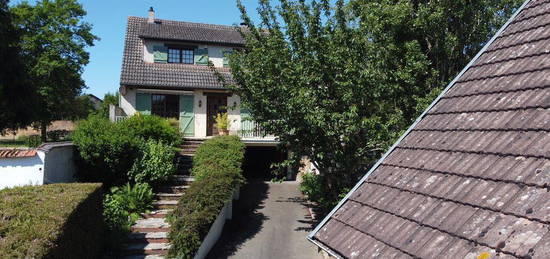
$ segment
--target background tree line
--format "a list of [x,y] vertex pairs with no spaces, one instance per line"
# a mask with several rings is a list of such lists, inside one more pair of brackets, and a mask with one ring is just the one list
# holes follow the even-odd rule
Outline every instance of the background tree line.
[[44,0],[38,1],[33,5],[25,1],[10,7],[7,0],[0,0],[0,62],[0,128],[0,132],[7,130],[15,130],[32,124],[36,127],[41,129],[42,141],[46,140],[46,128],[53,120],[81,118],[91,111],[91,103],[88,98],[80,96],[85,86],[81,76],[84,67],[89,61],[89,55],[85,48],[92,46],[98,38],[91,33],[92,25],[82,21],[86,13],[81,4],[74,0]]
[[468,62],[521,4],[521,0],[397,0],[305,1],[280,0],[276,8],[267,0],[260,0],[257,11],[260,17],[260,23],[253,23],[241,1],[237,2],[245,27],[239,27],[246,40],[246,47],[232,55],[230,65],[236,84],[228,86],[241,97],[243,104],[251,113],[253,118],[269,133],[279,137],[282,145],[293,153],[286,164],[298,162],[302,156],[308,156],[321,173],[310,185],[310,196],[328,208],[333,206],[381,155],[404,131],[450,81]]

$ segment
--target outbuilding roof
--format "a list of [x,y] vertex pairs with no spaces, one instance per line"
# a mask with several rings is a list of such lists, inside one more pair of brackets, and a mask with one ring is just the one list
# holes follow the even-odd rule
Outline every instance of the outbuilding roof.
[[[147,18],[135,17],[129,17],[126,35],[120,85],[156,88],[193,89],[197,88],[208,89],[225,89],[222,83],[220,83],[217,76],[209,67],[192,65],[163,63],[147,63],[143,61],[143,54],[144,48],[143,39],[169,40],[205,44],[214,44],[224,46],[242,46],[244,42],[239,33],[234,27],[230,26],[192,23],[157,19],[154,23],[148,23]],[[229,83],[233,82],[228,68],[216,68]]]
[[312,241],[335,256],[345,258],[475,258],[484,253],[490,253],[492,258],[550,258],[550,0],[535,0],[526,2],[511,19],[393,147],[367,174],[348,195],[309,236]]

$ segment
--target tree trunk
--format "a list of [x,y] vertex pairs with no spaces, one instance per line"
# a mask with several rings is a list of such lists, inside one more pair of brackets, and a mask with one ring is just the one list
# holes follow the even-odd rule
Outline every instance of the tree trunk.
[[44,121],[43,120],[40,124],[41,137],[41,141],[44,142],[48,141],[47,140],[47,127],[48,123]]

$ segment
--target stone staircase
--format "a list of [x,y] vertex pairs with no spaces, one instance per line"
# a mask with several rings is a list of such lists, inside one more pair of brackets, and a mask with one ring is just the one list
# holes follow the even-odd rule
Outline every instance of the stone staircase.
[[187,140],[182,146],[177,158],[178,171],[171,183],[161,187],[155,191],[157,200],[154,203],[154,210],[149,213],[142,214],[143,218],[138,220],[132,227],[126,241],[116,253],[118,258],[126,258],[130,259],[145,258],[150,259],[163,258],[167,253],[170,246],[168,238],[168,233],[170,229],[170,225],[166,222],[166,215],[175,208],[179,199],[194,180],[189,171],[192,166],[192,158],[196,149],[203,141]]

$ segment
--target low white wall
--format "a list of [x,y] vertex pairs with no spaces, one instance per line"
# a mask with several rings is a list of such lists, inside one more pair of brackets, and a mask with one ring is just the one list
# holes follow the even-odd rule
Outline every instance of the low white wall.
[[54,144],[47,144],[38,149],[39,154],[44,154],[44,184],[55,183],[66,183],[75,181],[75,177],[76,169],[74,162],[74,145],[71,143],[58,143]]
[[239,196],[239,188],[237,188],[234,193],[232,199],[228,202],[225,205],[216,219],[202,243],[194,258],[195,259],[202,259],[206,257],[212,248],[216,243],[222,234],[226,219],[227,220],[232,219],[233,200],[238,200]]
[[74,177],[76,170],[73,157],[74,151],[74,147],[72,143],[68,142],[60,142],[58,143],[48,143],[43,145],[36,149],[36,155],[28,157],[10,158],[0,158],[0,189],[28,185],[38,185],[54,183],[61,183],[74,182]]
[[38,154],[32,157],[10,158],[0,158],[0,189],[9,188],[17,186],[30,185],[42,185],[44,176],[43,165],[43,160]]

